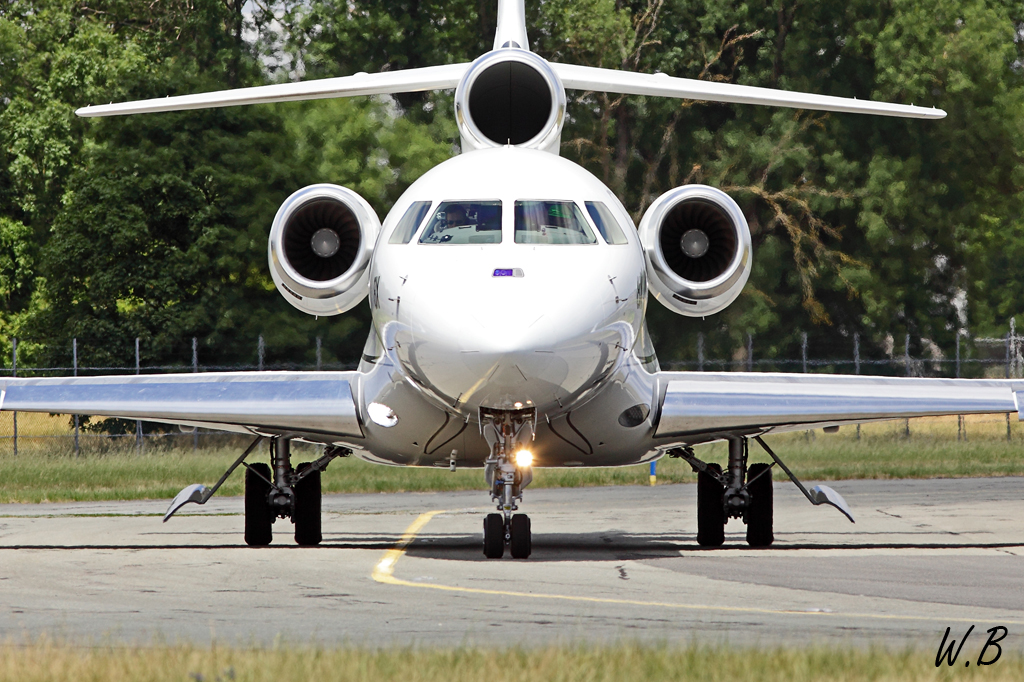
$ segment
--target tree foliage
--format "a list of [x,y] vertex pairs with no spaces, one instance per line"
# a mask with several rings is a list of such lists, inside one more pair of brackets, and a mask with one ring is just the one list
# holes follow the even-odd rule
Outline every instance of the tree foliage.
[[[98,120],[78,119],[72,112],[81,104],[471,60],[491,46],[496,2],[441,0],[263,0],[246,14],[239,0],[175,0],[155,4],[129,0],[7,0],[0,8],[0,322],[4,336],[21,335],[38,361],[66,365],[72,336],[90,353],[88,364],[130,364],[138,336],[147,364],[188,363],[192,336],[199,339],[204,364],[254,363],[258,335],[266,339],[269,360],[309,361],[321,336],[327,361],[353,362],[365,337],[368,312],[364,306],[340,318],[315,320],[294,311],[275,293],[265,263],[266,239],[275,210],[291,191],[315,182],[336,182],[364,194],[382,218],[410,181],[454,152],[450,92],[263,106]],[[739,202],[752,226],[756,266],[745,293],[728,311],[705,320],[686,321],[651,304],[651,327],[662,361],[693,357],[698,332],[707,336],[709,355],[742,352],[751,333],[761,355],[795,356],[803,332],[817,348],[847,354],[853,334],[861,334],[864,353],[886,353],[886,336],[908,334],[950,348],[956,333],[1003,334],[1011,316],[1024,328],[1024,8],[1007,0],[921,0],[725,3],[708,0],[550,0],[527,3],[532,48],[550,60],[835,95],[942,107],[950,116],[935,122],[573,92],[561,151],[605,180],[637,218],[662,191],[697,181],[723,188]]]

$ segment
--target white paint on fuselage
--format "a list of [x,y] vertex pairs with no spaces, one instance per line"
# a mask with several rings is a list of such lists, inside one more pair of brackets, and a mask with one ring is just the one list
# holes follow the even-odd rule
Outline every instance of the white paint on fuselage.
[[[371,267],[371,304],[375,329],[403,374],[445,407],[475,417],[479,407],[510,408],[535,405],[543,415],[562,413],[612,371],[631,350],[641,326],[646,303],[644,258],[633,223],[619,201],[596,177],[571,162],[548,153],[508,147],[462,154],[434,168],[409,188],[385,221]],[[584,202],[603,202],[613,211],[629,241],[627,245],[606,245],[595,228],[598,243],[582,245],[515,244],[514,237],[514,202],[518,200],[574,201],[594,227]],[[441,201],[469,201],[502,200],[502,240],[500,244],[419,244],[419,234],[407,245],[388,244],[395,225],[414,201],[432,201],[427,222]],[[522,269],[523,277],[494,277],[494,269]]]

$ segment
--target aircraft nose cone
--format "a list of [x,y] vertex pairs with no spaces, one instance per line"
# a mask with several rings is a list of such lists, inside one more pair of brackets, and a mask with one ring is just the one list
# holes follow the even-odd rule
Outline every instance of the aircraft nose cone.
[[555,409],[559,408],[606,373],[630,344],[632,331],[628,324],[611,322],[598,315],[582,311],[534,312],[527,305],[506,319],[461,306],[451,306],[444,315],[442,324],[435,318],[434,332],[409,333],[399,356],[409,374],[455,405],[466,407],[512,408],[517,403]]

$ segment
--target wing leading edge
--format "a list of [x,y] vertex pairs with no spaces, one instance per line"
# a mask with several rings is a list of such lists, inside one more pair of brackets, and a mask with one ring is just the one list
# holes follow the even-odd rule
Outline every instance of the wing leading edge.
[[244,372],[55,378],[0,378],[0,410],[9,411],[81,414],[143,420],[244,432],[269,433],[319,433],[327,435],[362,437],[354,396],[358,380],[358,372]]
[[768,433],[842,424],[927,416],[1015,413],[1024,421],[1024,380],[984,380],[874,377],[842,375],[814,375],[770,373],[721,373],[661,372],[658,376],[663,389],[661,411],[656,431],[657,438],[701,434],[738,432],[749,433]]
[[675,98],[726,103],[749,104],[803,109],[924,119],[940,119],[946,116],[946,111],[934,108],[841,97],[674,77],[663,74],[649,74],[567,64],[553,63],[551,65],[567,89]]
[[350,76],[260,86],[196,94],[82,107],[75,111],[79,117],[92,117],[165,112],[267,103],[438,90],[455,88],[470,65],[466,63],[460,63],[370,74],[361,73]]

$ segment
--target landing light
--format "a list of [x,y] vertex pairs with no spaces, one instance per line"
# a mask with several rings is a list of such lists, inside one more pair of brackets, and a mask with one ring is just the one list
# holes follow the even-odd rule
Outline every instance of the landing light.
[[524,449],[517,452],[515,456],[516,465],[521,468],[531,467],[533,458],[532,453],[528,450]]

